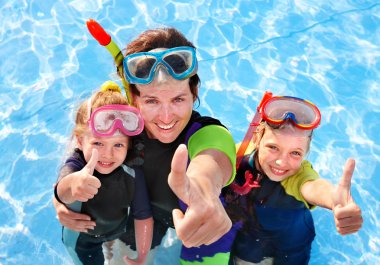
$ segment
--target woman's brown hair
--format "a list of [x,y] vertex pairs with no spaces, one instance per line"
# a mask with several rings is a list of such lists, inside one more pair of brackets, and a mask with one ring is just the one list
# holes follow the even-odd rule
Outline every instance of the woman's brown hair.
[[[146,30],[142,33],[134,40],[127,45],[124,56],[140,52],[146,52],[158,48],[171,48],[183,46],[195,47],[181,32],[174,28],[161,28],[157,29]],[[190,90],[194,98],[199,101],[198,94],[198,88],[200,85],[200,77],[196,74],[189,79]],[[134,84],[130,84],[130,90],[133,95],[139,96],[140,94],[138,90]]]

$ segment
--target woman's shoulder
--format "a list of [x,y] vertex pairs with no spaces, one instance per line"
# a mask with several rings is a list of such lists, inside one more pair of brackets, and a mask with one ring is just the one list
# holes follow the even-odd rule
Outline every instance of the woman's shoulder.
[[218,119],[211,117],[207,116],[203,116],[199,113],[197,111],[193,111],[192,114],[190,121],[192,123],[198,122],[199,123],[203,126],[202,127],[210,125],[219,125],[225,127]]

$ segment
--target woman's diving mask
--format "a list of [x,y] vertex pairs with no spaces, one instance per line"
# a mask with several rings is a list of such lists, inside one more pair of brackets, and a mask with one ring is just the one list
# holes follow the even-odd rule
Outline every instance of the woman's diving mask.
[[160,80],[165,80],[169,74],[172,77],[178,80],[184,80],[196,74],[197,70],[197,60],[195,50],[194,48],[187,46],[183,46],[164,50],[162,51],[156,51],[144,52],[127,55],[123,61],[125,79],[132,84],[150,84],[156,76]]

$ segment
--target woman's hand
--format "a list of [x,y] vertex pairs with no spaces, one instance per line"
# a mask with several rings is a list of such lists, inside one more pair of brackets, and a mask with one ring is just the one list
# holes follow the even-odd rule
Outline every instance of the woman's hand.
[[[188,155],[186,146],[180,144],[173,158],[171,172],[168,179],[169,185],[174,192],[188,207],[185,213],[177,209],[173,210],[173,219],[177,235],[186,247],[195,247],[203,244],[208,245],[215,242],[230,230],[232,223],[226,212],[219,198],[220,192],[223,185],[223,179],[220,175],[222,170],[219,165],[220,162],[230,164],[229,159],[220,152],[218,162],[209,154],[196,156],[197,162],[191,161],[191,164],[187,170],[187,163]],[[223,173],[231,174],[232,170]],[[213,151],[218,153],[218,151],[214,150]]]
[[91,218],[87,215],[79,213],[74,212],[68,209],[65,205],[60,203],[54,198],[53,197],[53,202],[55,209],[57,213],[57,218],[62,225],[74,231],[81,232],[88,232],[88,228],[89,229],[93,230],[96,225],[95,221],[91,221]]

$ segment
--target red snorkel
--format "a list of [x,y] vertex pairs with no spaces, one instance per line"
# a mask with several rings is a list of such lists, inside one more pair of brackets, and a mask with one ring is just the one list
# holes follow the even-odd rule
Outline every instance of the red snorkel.
[[[255,131],[257,127],[260,123],[262,119],[262,107],[264,103],[272,97],[272,93],[267,91],[263,96],[260,103],[257,108],[256,112],[251,122],[242,142],[237,152],[236,170],[238,170],[241,162],[243,158],[248,146],[251,141]],[[255,180],[253,180],[253,176],[250,172],[246,171],[245,174],[245,183],[241,187],[233,181],[230,185],[231,189],[235,192],[241,195],[247,194],[252,188],[260,187],[259,183]]]
[[266,91],[258,106],[256,110],[256,112],[251,122],[242,142],[237,152],[236,170],[237,169],[238,169],[245,152],[252,138],[257,127],[260,123],[262,119],[262,114],[261,116],[262,108],[263,104],[272,97],[272,93],[267,91]]
[[[101,25],[94,20],[93,19],[89,19],[86,23],[88,29],[92,36],[98,41],[100,45],[104,46],[110,52],[113,57],[119,73],[122,77],[123,75],[123,61],[124,57],[120,49],[112,39],[110,35],[105,31]],[[125,90],[126,94],[129,104],[131,104],[132,100],[129,89],[129,85],[125,78],[122,78],[122,83]]]
[[89,19],[86,23],[87,26],[89,31],[94,38],[103,46],[107,46],[111,41],[111,37],[95,20],[91,19]]

